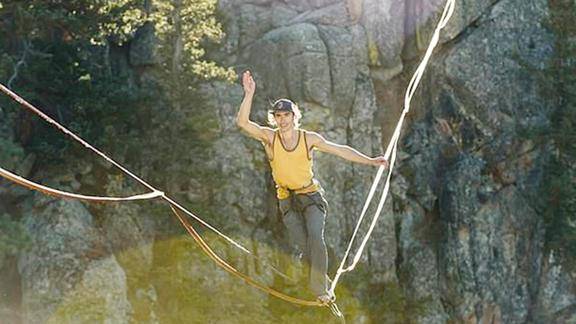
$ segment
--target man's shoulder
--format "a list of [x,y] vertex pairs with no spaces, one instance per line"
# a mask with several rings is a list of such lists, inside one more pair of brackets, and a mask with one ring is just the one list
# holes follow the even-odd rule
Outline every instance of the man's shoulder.
[[275,135],[276,131],[276,129],[274,129],[267,127],[262,127],[262,130],[265,135],[264,137],[259,139],[264,145],[271,145]]
[[306,137],[307,142],[312,145],[320,141],[321,141],[322,137],[319,133],[312,131],[301,129],[303,130]]
[[316,132],[312,131],[301,128],[298,129],[302,131],[307,135],[316,136],[319,134]]
[[304,129],[301,129],[307,134],[305,135],[312,136],[321,136],[320,133]]
[[267,133],[265,134],[272,135],[276,133],[278,129],[277,128],[263,127],[262,129]]

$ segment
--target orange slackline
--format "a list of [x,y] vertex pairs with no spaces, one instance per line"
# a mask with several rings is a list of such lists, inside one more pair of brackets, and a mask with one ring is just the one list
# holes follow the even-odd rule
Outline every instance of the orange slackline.
[[222,268],[230,273],[239,277],[252,286],[272,295],[289,302],[305,306],[325,306],[325,304],[315,301],[304,300],[287,295],[269,287],[260,284],[245,274],[240,272],[217,255],[202,238],[190,223],[171,205],[170,206],[173,212],[178,218],[182,224],[207,255]]
[[51,188],[31,181],[12,173],[0,167],[0,176],[27,188],[38,191],[48,195],[64,198],[68,198],[81,200],[95,202],[114,202],[129,201],[146,200],[161,197],[163,193],[159,192],[152,192],[145,194],[136,195],[128,197],[112,197],[90,196],[72,193]]
[[208,245],[185,218],[178,211],[178,210],[189,215],[222,237],[248,254],[253,255],[248,250],[201,219],[169,197],[132,173],[115,161],[110,158],[42,112],[0,83],[0,90],[60,130],[96,153],[151,190],[150,193],[123,198],[115,197],[102,197],[81,195],[62,191],[38,184],[0,168],[0,176],[25,187],[36,190],[46,194],[61,197],[97,202],[115,202],[133,200],[143,200],[156,198],[160,198],[167,202],[174,213],[187,231],[199,245],[206,254],[221,267],[230,273],[242,279],[247,283],[269,294],[288,302],[305,306],[328,306],[330,305],[314,301],[304,300],[284,294],[272,288],[264,286],[245,274],[239,271],[219,257]]

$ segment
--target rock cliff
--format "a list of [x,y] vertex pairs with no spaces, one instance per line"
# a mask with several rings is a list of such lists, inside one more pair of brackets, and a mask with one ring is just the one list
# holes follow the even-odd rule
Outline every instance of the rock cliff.
[[[540,73],[552,64],[556,35],[549,29],[550,8],[547,0],[461,0],[444,33],[416,96],[400,142],[400,151],[389,200],[357,271],[346,275],[342,281],[341,300],[351,322],[484,323],[570,323],[576,321],[576,284],[573,273],[545,246],[545,229],[540,211],[532,200],[540,194],[550,149],[523,136],[521,131],[547,124],[557,107],[542,91]],[[247,303],[218,313],[222,322],[232,322],[224,313],[236,314],[238,320],[273,321],[293,321],[285,305],[271,311],[273,303],[254,291],[233,287],[241,284],[206,261],[191,251],[194,246],[172,239],[184,233],[168,216],[161,219],[153,204],[101,207],[56,200],[29,193],[4,182],[0,188],[0,214],[19,223],[30,238],[29,246],[15,255],[0,257],[2,297],[0,315],[24,323],[96,321],[113,322],[159,322],[165,314],[182,312],[201,304],[189,316],[203,322],[202,311],[215,312],[216,306],[200,302],[205,294],[222,295],[225,302],[238,302],[229,292],[242,293]],[[438,0],[311,0],[220,0],[227,38],[211,56],[240,71],[252,69],[258,86],[252,119],[264,125],[270,100],[289,96],[303,111],[302,127],[373,156],[383,153],[401,110],[405,88],[428,42],[445,2]],[[203,133],[201,151],[184,134],[178,143],[191,153],[181,162],[162,162],[153,149],[172,142],[157,131],[140,154],[125,152],[119,147],[112,150],[130,162],[144,175],[172,171],[176,174],[156,179],[187,204],[206,213],[209,221],[227,230],[263,258],[275,261],[281,250],[283,230],[276,213],[273,184],[262,146],[238,130],[233,122],[243,93],[239,85],[215,81],[200,87],[203,108],[190,108],[186,119],[200,118],[212,131]],[[330,204],[325,233],[332,272],[342,257],[376,170],[316,152],[314,169]],[[111,170],[97,162],[85,161],[57,169],[26,155],[11,134],[16,125],[0,124],[2,151],[3,166],[70,189],[94,188],[114,193],[135,189],[119,186],[117,177],[102,175]],[[138,70],[135,79],[153,78],[148,69],[155,64],[153,31],[148,25],[120,58],[125,71]],[[276,279],[257,264],[215,240],[216,247],[242,269],[273,285]],[[306,313],[298,320],[319,321],[317,316]],[[195,170],[185,176],[177,172],[186,168]],[[182,285],[195,286],[194,291],[180,290]]]

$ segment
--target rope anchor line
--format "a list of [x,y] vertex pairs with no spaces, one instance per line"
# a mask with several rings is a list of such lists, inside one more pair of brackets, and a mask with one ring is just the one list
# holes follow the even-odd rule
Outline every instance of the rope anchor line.
[[383,192],[369,228],[363,239],[361,244],[355,253],[351,264],[346,267],[345,265],[362,222],[383,174],[384,170],[383,166],[379,167],[377,173],[373,182],[352,236],[340,265],[332,282],[330,292],[333,293],[342,274],[353,270],[357,265],[379,218],[389,192],[391,177],[396,160],[398,143],[400,137],[400,133],[405,117],[409,111],[412,98],[419,84],[433,51],[439,42],[440,32],[446,25],[454,12],[455,6],[455,0],[447,0],[442,16],[433,34],[432,38],[424,56],[410,81],[405,94],[404,103],[404,108],[387,148],[384,157],[390,161],[390,164]]
[[[220,267],[258,289],[271,295],[291,303],[306,306],[314,306],[329,307],[334,314],[343,320],[343,316],[335,303],[324,303],[302,299],[287,295],[272,288],[259,283],[247,275],[239,271],[221,258],[213,251],[188,221],[180,212],[184,213],[197,221],[245,253],[253,255],[250,251],[202,219],[179,204],[164,193],[146,182],[115,161],[20,97],[0,82],[0,90],[20,104],[110,163],[127,175],[149,189],[149,193],[125,197],[90,196],[72,193],[51,188],[28,180],[0,167],[0,176],[24,187],[57,197],[104,203],[111,202],[136,201],[160,198],[169,205],[174,215],[178,218],[182,225],[207,255]],[[353,262],[347,268],[345,265],[361,224],[383,175],[384,169],[382,165],[378,170],[359,218],[355,229],[344,256],[332,282],[330,289],[332,295],[342,274],[353,270],[357,264],[379,218],[388,194],[392,172],[395,164],[400,131],[406,115],[409,111],[412,98],[420,81],[434,49],[438,45],[440,30],[445,27],[453,13],[455,6],[455,0],[447,0],[442,16],[435,30],[425,55],[409,83],[405,95],[404,108],[384,156],[391,161],[383,192],[369,228],[362,241],[361,245],[354,254]]]

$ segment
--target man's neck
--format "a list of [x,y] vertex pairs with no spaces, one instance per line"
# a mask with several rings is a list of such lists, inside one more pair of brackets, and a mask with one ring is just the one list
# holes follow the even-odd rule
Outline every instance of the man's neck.
[[291,127],[284,130],[280,129],[281,134],[284,139],[286,140],[290,140],[296,137],[297,132],[295,127]]

